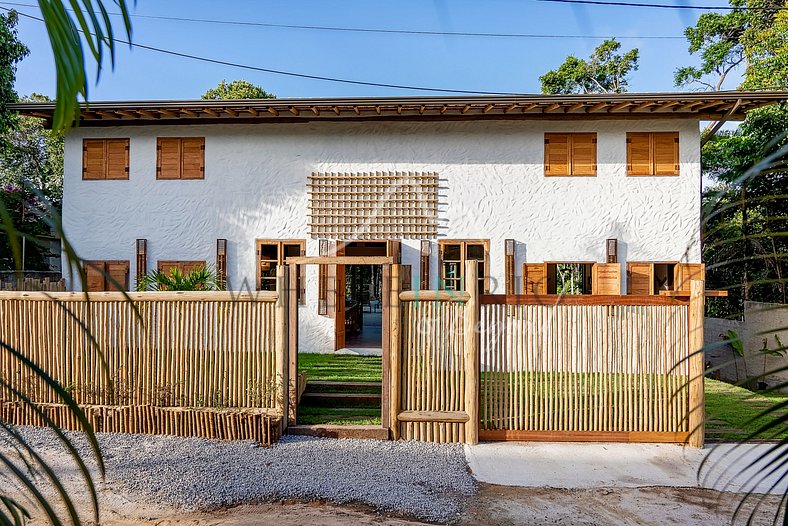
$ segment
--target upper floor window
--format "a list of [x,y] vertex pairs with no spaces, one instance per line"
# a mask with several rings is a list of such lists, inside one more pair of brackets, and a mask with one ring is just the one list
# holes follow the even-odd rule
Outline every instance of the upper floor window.
[[549,176],[597,176],[597,138],[596,133],[545,133],[544,140],[544,175]]
[[83,139],[83,171],[82,176],[83,180],[127,180],[129,176],[129,139],[124,137],[119,139]]
[[439,240],[439,261],[441,288],[447,290],[465,290],[465,280],[464,273],[466,261],[474,260],[478,262],[477,278],[479,295],[489,293],[489,240]]
[[205,165],[204,151],[205,147],[205,137],[158,137],[157,142],[157,156],[156,175],[157,179],[204,179]]
[[626,137],[627,153],[627,176],[655,175],[679,175],[680,171],[679,158],[679,132],[629,132]]

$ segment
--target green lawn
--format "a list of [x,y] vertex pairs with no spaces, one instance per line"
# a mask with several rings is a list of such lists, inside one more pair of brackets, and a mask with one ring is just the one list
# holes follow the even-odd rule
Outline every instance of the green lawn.
[[[766,394],[749,391],[743,388],[706,378],[705,384],[707,421],[706,426],[706,436],[710,439],[737,439],[742,438],[757,430],[761,426],[769,422],[772,416],[763,417],[753,422],[749,421],[763,410],[777,403],[788,400],[788,395],[770,393]],[[772,434],[760,438],[788,438],[788,432],[785,426],[781,426],[781,432],[776,435]],[[787,411],[782,411],[775,416],[782,416]]]
[[357,382],[370,381],[380,382],[382,378],[382,357],[347,355],[299,353],[298,358],[298,372],[307,372],[307,381],[353,381]]

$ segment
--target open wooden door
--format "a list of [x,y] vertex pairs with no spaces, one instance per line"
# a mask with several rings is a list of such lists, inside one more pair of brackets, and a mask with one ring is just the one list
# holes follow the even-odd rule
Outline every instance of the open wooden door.
[[[346,343],[345,338],[346,334],[345,319],[346,278],[344,265],[335,265],[334,276],[334,303],[335,333],[335,352],[344,348]],[[335,256],[345,256],[344,246],[340,241],[336,249]]]

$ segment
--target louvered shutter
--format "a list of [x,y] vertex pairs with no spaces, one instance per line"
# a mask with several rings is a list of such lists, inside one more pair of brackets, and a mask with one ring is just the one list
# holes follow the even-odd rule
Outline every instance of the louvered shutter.
[[129,265],[129,261],[111,261],[106,263],[106,283],[105,290],[115,291],[116,290],[120,290],[124,291],[128,290]]
[[705,280],[705,264],[689,264],[679,263],[675,265],[674,275],[675,291],[686,294],[690,294],[690,284],[691,280]]
[[544,140],[544,172],[546,176],[557,175],[570,175],[569,154],[569,139],[568,134],[564,134],[546,133]]
[[537,264],[531,264],[523,263],[523,294],[546,294],[545,284],[546,286],[546,265],[541,263]]
[[654,133],[653,136],[654,175],[679,175],[679,133],[670,133]]
[[101,180],[105,179],[105,141],[102,139],[83,139],[83,180]]
[[649,133],[637,133],[633,132],[627,134],[626,144],[627,148],[627,175],[651,175],[653,172],[651,158],[651,138]]
[[204,137],[190,137],[181,139],[182,158],[181,161],[181,179],[204,179],[204,151],[205,141]]
[[181,175],[181,142],[180,138],[160,137],[157,140],[157,179],[180,179]]
[[595,263],[592,267],[592,294],[599,295],[621,295],[621,265],[617,263]]
[[105,141],[106,169],[106,179],[113,180],[127,180],[129,177],[129,139],[109,139]]
[[92,292],[99,292],[105,290],[105,265],[103,261],[86,261],[84,266],[86,273],[87,291]]
[[628,294],[637,295],[650,295],[654,294],[654,274],[653,276],[654,266],[650,263],[639,263],[631,262],[627,264],[628,271],[627,287]]
[[570,135],[571,147],[571,175],[578,176],[595,176],[597,173],[597,139],[595,133],[576,133]]

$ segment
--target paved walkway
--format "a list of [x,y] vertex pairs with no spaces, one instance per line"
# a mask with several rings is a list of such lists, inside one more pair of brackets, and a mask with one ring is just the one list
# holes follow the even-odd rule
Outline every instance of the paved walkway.
[[[581,489],[606,487],[613,488],[630,488],[655,486],[678,487],[697,487],[741,493],[755,488],[756,493],[783,493],[788,486],[788,481],[778,482],[778,475],[787,472],[781,468],[776,475],[763,477],[758,474],[758,467],[763,468],[764,460],[758,461],[760,455],[771,456],[772,444],[761,444],[736,447],[732,444],[721,444],[701,450],[669,444],[607,444],[500,442],[465,446],[466,458],[475,477],[481,482],[509,486]],[[708,459],[697,476],[702,463],[708,455]],[[748,467],[751,462],[756,462],[755,467]]]

